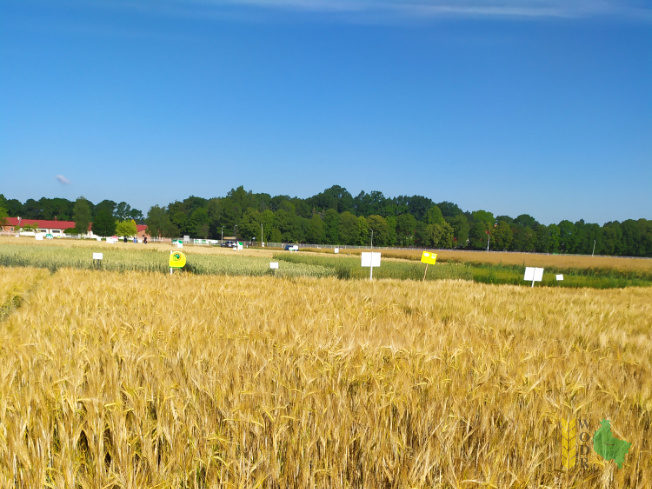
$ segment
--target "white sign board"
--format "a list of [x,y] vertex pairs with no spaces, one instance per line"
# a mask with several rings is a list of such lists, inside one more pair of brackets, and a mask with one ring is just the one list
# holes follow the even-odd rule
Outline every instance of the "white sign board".
[[335,254],[338,254],[339,252],[339,248],[335,248],[334,251]]
[[177,248],[183,248],[183,243],[180,241],[179,240],[176,244]]
[[381,253],[377,252],[378,253],[370,252],[362,252],[361,255],[361,267],[370,267],[370,280],[373,280],[373,267],[380,267],[381,261]]
[[542,282],[544,268],[526,267],[524,277],[524,281],[532,281],[532,288],[535,282]]
[[[102,240],[102,238],[100,237],[96,237],[96,240],[99,242],[103,241]],[[107,240],[109,239],[108,237]]]
[[270,262],[270,269],[279,269],[279,263],[277,262]]
[[43,240],[44,238],[43,234],[35,234],[35,239],[38,240]]
[[380,267],[381,263],[381,253],[377,252],[362,252],[361,255],[361,267]]
[[556,276],[556,280],[559,281],[563,281],[564,279],[564,278],[563,274],[557,274]]
[[93,260],[102,260],[103,258],[103,253],[93,253]]

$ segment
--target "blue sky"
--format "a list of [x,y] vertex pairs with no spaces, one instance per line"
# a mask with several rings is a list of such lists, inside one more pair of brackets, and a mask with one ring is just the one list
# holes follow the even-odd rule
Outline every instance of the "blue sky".
[[9,198],[55,197],[124,200],[143,211],[194,195],[210,198],[242,185],[248,190],[307,198],[337,183],[352,192],[379,190],[389,197],[414,194],[455,202],[464,210],[483,209],[513,216],[526,213],[547,224],[565,219],[599,222],[652,216],[652,3],[640,1],[582,0],[265,0],[0,0],[0,192]]

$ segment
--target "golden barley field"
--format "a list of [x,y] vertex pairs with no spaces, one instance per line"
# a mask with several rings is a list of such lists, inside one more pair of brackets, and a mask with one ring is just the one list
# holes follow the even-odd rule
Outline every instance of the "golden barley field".
[[[55,272],[0,268],[0,296],[6,302],[22,290],[30,291],[0,322],[0,488],[271,488],[302,487],[351,488],[569,488],[652,487],[652,288],[597,290],[495,286],[462,281],[343,281],[332,278],[227,277],[61,269]],[[563,467],[560,419],[582,418],[592,435],[603,419],[610,419],[614,437],[632,443],[621,469],[589,448],[585,466]]]

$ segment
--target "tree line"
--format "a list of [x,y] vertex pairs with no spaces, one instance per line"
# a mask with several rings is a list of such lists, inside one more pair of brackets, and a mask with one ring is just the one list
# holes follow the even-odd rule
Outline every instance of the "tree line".
[[[133,236],[137,234],[136,222],[144,223],[145,219],[141,211],[131,207],[128,203],[124,202],[117,203],[110,200],[104,200],[96,205],[84,197],[80,197],[74,201],[63,198],[42,198],[38,200],[30,199],[22,203],[16,199],[8,199],[0,193],[0,221],[9,216],[14,217],[19,216],[23,219],[70,221],[75,222],[75,226],[65,230],[69,233],[78,234],[86,233],[91,225],[94,233],[101,236],[111,236],[115,234],[122,236]],[[25,225],[23,229],[30,230],[30,225]]]
[[[304,199],[283,195],[275,196],[247,191],[241,186],[228,192],[226,196],[207,199],[193,196],[164,206],[153,206],[144,218],[141,212],[122,202],[103,201],[95,206],[88,202],[93,220],[104,215],[115,221],[131,219],[146,223],[151,236],[172,237],[188,235],[194,238],[220,239],[230,237],[250,241],[281,242],[342,245],[365,245],[385,246],[452,248],[479,250],[590,254],[652,257],[652,222],[644,219],[607,222],[603,225],[578,221],[563,220],[557,224],[543,225],[532,216],[525,214],[513,217],[503,215],[495,216],[487,210],[464,211],[452,202],[435,202],[429,198],[417,195],[388,198],[378,191],[360,192],[355,198],[343,187],[335,185],[316,195]],[[0,193],[0,203],[13,217],[19,213],[25,218],[46,219],[44,215],[59,211],[59,220],[62,215],[73,217],[75,205],[79,203],[58,199],[28,200],[24,205],[15,200],[7,201]]]

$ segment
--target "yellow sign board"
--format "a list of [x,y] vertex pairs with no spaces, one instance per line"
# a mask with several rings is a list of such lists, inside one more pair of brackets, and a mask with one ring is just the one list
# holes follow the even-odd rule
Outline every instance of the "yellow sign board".
[[424,251],[421,258],[421,262],[428,264],[435,264],[436,262],[437,254],[432,253],[425,251]]
[[170,253],[169,264],[169,268],[183,268],[186,263],[186,258],[184,253],[177,251]]

